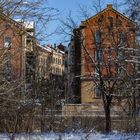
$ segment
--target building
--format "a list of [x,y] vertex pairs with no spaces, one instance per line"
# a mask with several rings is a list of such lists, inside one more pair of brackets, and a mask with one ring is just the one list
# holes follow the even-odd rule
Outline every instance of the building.
[[[100,78],[104,80],[107,87],[113,83],[116,79],[121,78],[126,78],[128,73],[130,77],[134,75],[135,71],[135,65],[131,63],[134,55],[135,41],[135,23],[131,20],[125,16],[114,9],[110,3],[105,9],[93,16],[81,22],[79,28],[73,30],[73,36],[70,43],[69,48],[69,54],[68,71],[69,75],[68,78],[68,89],[67,100],[68,104],[64,108],[64,110],[81,110],[85,108],[89,105],[89,110],[103,110],[101,98],[100,88],[98,84]],[[70,104],[76,104],[74,105],[68,105]],[[72,99],[75,98],[76,100]],[[126,73],[127,70],[127,75]]]
[[36,76],[40,78],[38,79],[45,79],[49,78],[50,72],[51,74],[52,69],[51,64],[52,66],[52,49],[48,47],[44,47],[38,44],[37,43],[37,48],[36,46],[37,52],[36,67],[36,74],[37,74]]
[[53,75],[57,75],[62,76],[64,73],[64,60],[65,52],[64,47],[61,43],[60,45],[56,46],[53,48],[52,49],[52,73]]
[[80,38],[78,37],[80,34],[80,33],[76,28],[73,32],[74,35],[75,33],[76,38],[72,38],[68,48],[68,59],[67,57],[68,63],[67,61],[68,65],[67,71],[68,83],[67,82],[68,87],[67,94],[69,96],[66,96],[67,103],[81,103],[81,88],[80,83],[81,85],[80,79],[81,67],[81,47]]
[[25,93],[30,86],[31,85],[31,81],[33,81],[35,75],[34,74],[34,70],[35,66],[34,62],[35,58],[33,51],[35,46],[35,41],[34,36],[30,35],[27,30],[27,28],[18,22],[9,17],[2,12],[2,10],[1,9],[0,16],[1,16],[0,23],[1,30],[0,33],[0,48],[1,64],[1,68],[0,66],[1,71],[1,75],[5,80],[5,78],[11,81],[19,81],[20,85],[19,86],[21,90],[18,92],[23,93]]
[[[36,59],[36,73],[35,80],[37,84],[36,89],[38,95],[37,99],[38,97],[41,103],[41,100],[45,106],[46,110],[46,111],[51,109],[52,110],[61,110],[62,101],[63,101],[65,96],[64,95],[65,84],[64,83],[64,64],[65,52],[63,51],[64,47],[62,44],[61,44],[57,46],[56,45],[53,47],[50,45],[42,46],[38,44],[37,44],[36,48],[37,52]],[[48,111],[47,113],[49,113]]]
[[50,48],[52,48],[52,66],[51,64],[52,68],[51,77],[53,88],[52,86],[53,92],[51,93],[54,93],[54,99],[56,99],[55,103],[56,109],[61,110],[62,105],[65,100],[65,75],[64,71],[65,67],[65,45],[64,47],[61,43],[58,45],[53,45],[55,46]]

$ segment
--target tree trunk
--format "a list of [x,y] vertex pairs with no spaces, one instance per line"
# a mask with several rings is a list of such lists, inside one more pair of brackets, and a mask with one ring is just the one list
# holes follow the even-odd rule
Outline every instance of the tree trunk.
[[105,113],[106,127],[105,129],[106,133],[112,132],[111,131],[111,118],[110,109],[110,105],[107,103],[105,107]]

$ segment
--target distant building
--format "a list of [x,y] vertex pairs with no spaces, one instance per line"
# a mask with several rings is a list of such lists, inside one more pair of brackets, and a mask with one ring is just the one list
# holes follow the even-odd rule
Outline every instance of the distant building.
[[[38,87],[37,92],[39,95],[37,96],[42,96],[45,98],[46,104],[46,108],[51,109],[49,108],[57,109],[61,110],[62,101],[63,101],[65,96],[64,95],[65,86],[64,79],[64,66],[65,52],[62,50],[61,50],[56,46],[53,47],[49,45],[43,46],[37,44],[36,49],[36,82],[38,83]],[[62,44],[58,46],[62,48],[65,46],[61,46]]]
[[15,19],[15,21],[21,24],[25,29],[28,33],[29,34],[32,36],[36,35],[35,34],[35,22],[33,21],[25,21],[21,19]]
[[58,75],[62,76],[64,73],[64,61],[65,55],[64,46],[63,45],[59,45],[54,48],[52,48],[52,74],[57,75]]
[[51,47],[52,49],[52,65],[51,80],[54,81],[53,85],[55,96],[56,102],[55,100],[56,109],[62,110],[61,109],[63,101],[64,103],[65,97],[65,75],[64,71],[65,67],[65,46],[64,46],[61,44],[57,45],[53,46],[55,47]]
[[52,66],[52,49],[48,47],[44,47],[38,44],[36,46],[37,55],[36,62],[36,74],[38,75],[35,75],[41,79],[48,79],[52,69],[51,64]]

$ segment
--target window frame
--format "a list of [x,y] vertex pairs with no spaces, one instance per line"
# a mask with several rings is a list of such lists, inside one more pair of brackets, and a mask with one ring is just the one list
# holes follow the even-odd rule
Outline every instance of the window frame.
[[[100,87],[98,85],[94,87],[94,96],[95,98],[99,98],[100,99],[101,98],[101,94]],[[97,89],[99,93],[97,96]]]
[[[9,36],[4,36],[3,43],[4,48],[8,48],[7,49],[11,47],[12,43],[12,38]],[[5,40],[8,39],[8,41]],[[6,45],[6,43],[7,43],[7,44]]]

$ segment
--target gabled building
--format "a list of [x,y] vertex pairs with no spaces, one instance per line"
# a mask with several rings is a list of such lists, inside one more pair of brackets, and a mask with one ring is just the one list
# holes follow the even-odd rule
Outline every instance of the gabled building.
[[69,54],[68,71],[69,75],[68,82],[68,90],[67,99],[71,99],[66,103],[81,103],[82,105],[87,104],[91,104],[95,107],[101,105],[101,95],[100,90],[97,83],[100,77],[105,81],[113,79],[121,78],[126,76],[126,72],[131,77],[135,72],[135,63],[129,63],[133,58],[135,45],[135,23],[131,20],[125,16],[114,9],[110,3],[105,9],[93,16],[81,22],[79,28],[73,30],[73,36],[71,42],[69,46]]

